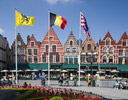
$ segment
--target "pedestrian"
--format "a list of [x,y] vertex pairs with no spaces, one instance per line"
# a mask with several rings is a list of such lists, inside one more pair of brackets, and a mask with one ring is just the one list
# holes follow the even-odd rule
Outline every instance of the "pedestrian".
[[91,75],[88,75],[88,79],[87,77],[88,81],[88,88],[91,84]]
[[62,86],[63,82],[63,75],[60,75],[59,78],[59,85]]
[[27,86],[27,82],[25,82],[24,81],[23,88],[27,88],[28,84]]
[[118,79],[117,81],[116,79],[114,86],[114,88],[118,89],[119,87]]
[[77,84],[77,76],[75,75],[73,75],[74,85],[75,87]]

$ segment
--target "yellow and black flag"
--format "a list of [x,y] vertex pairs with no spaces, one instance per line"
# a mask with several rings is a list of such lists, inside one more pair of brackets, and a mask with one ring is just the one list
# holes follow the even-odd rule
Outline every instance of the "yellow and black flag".
[[34,21],[35,23],[35,18],[33,17],[25,16],[25,15],[20,13],[16,11],[16,26],[22,25],[21,26],[27,25],[28,26],[33,26]]
[[52,27],[54,25],[60,26],[62,30],[63,29],[64,29],[67,23],[67,20],[61,16],[51,13],[50,14],[50,27]]

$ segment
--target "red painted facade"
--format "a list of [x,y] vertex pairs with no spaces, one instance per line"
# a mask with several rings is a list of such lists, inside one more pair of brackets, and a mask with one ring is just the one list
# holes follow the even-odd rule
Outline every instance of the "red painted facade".
[[28,42],[26,48],[26,58],[27,62],[32,63],[38,63],[39,61],[38,57],[39,59],[38,55],[39,57],[39,44],[36,40],[33,34],[32,34],[31,38],[27,38],[28,40],[27,39]]
[[117,47],[115,42],[111,36],[109,32],[108,31],[106,35],[99,45],[99,63],[107,63],[105,64],[110,63],[114,63],[115,65],[118,61],[117,58],[118,57],[117,52]]
[[118,60],[118,63],[121,64],[128,64],[128,36],[126,32],[124,32],[124,33],[117,44]]
[[50,63],[63,63],[64,61],[63,47],[56,34],[52,28],[50,28],[50,29],[46,35],[40,46],[39,50],[40,52],[39,59],[39,63],[48,63],[48,48],[47,50],[48,42],[48,36],[50,39],[50,43],[49,41],[50,45],[50,55],[51,55],[50,59]]

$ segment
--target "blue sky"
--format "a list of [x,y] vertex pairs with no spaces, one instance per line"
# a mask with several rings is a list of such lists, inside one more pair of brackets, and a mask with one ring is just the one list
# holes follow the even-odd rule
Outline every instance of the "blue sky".
[[[32,35],[33,33],[37,41],[41,41],[45,38],[44,37],[48,31],[48,8],[52,12],[56,14],[60,15],[66,19],[67,19],[67,25],[64,30],[57,26],[53,26],[53,28],[62,44],[64,45],[71,31],[74,33],[76,39],[80,38],[79,37],[80,16],[80,9],[85,16],[91,33],[91,35],[95,42],[99,41],[99,38],[103,39],[108,31],[109,31],[113,38],[117,42],[121,37],[124,32],[128,32],[128,0],[0,0],[0,34],[1,34],[5,37],[7,37],[10,47],[11,46],[15,38],[15,9],[16,7],[17,11],[27,16],[31,16],[35,17],[36,20],[33,27],[31,26],[18,26],[17,29],[17,33],[20,33],[25,43],[27,42],[27,35]],[[84,33],[83,29],[81,30],[82,34],[82,38],[83,42],[87,37]]]

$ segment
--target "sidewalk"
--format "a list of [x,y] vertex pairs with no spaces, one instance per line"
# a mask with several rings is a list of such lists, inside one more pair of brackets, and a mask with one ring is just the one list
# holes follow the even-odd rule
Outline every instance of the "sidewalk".
[[[51,80],[50,83],[51,83],[50,86],[54,88],[66,88],[70,89],[69,88],[77,90],[83,90],[81,91],[91,92],[95,94],[97,94],[101,96],[115,100],[128,100],[128,90],[124,90],[109,88],[105,88],[93,87],[89,87],[87,86],[87,82],[83,81],[81,81],[81,86],[73,86],[73,81],[71,81],[69,82],[69,86],[64,86],[64,83],[63,86],[59,86],[58,83],[58,81]],[[41,86],[41,80],[19,80],[19,85],[24,85],[22,84],[26,81],[28,85],[29,83],[33,86],[36,86],[34,85],[39,86]],[[46,87],[47,85],[47,80],[46,82]]]

